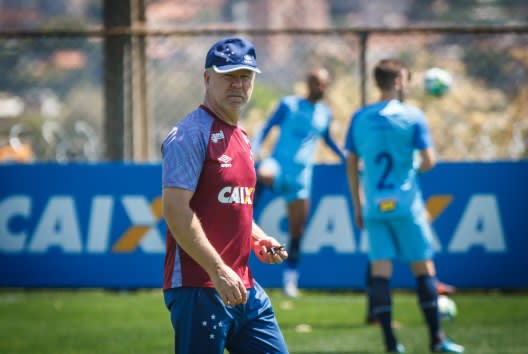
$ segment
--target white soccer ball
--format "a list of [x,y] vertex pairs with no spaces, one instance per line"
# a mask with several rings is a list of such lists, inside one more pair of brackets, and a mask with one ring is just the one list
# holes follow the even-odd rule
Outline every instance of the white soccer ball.
[[438,97],[446,94],[449,90],[452,84],[453,80],[451,74],[447,71],[443,69],[437,67],[433,67],[425,71],[424,78],[424,89],[427,94]]
[[441,319],[446,320],[451,320],[455,318],[457,314],[457,308],[456,304],[452,299],[445,295],[439,295],[438,298],[438,311]]

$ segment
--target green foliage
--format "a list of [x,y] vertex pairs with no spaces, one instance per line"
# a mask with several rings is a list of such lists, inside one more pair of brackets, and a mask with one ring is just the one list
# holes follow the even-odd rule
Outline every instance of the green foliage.
[[248,105],[248,109],[257,109],[264,112],[269,112],[272,106],[277,103],[280,97],[286,94],[285,92],[282,92],[271,86],[263,82],[256,81],[253,92],[252,97]]
[[520,73],[516,72],[508,72],[513,62],[507,52],[499,50],[490,50],[488,46],[481,48],[467,48],[464,52],[463,60],[466,65],[468,74],[479,80],[485,81],[488,86],[498,88],[508,93],[512,93],[512,89],[516,92],[518,88],[513,85],[516,81],[514,77]]

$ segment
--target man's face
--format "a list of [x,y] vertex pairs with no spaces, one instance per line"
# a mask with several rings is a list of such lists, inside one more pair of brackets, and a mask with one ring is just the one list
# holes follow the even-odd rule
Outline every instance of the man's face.
[[313,100],[317,101],[323,98],[330,81],[328,73],[324,70],[318,70],[310,73],[308,77],[307,82],[309,93],[309,97]]
[[211,97],[213,98],[216,104],[227,110],[240,110],[248,102],[252,95],[255,73],[249,70],[243,69],[232,72],[223,74],[217,73],[213,70],[207,70],[205,76],[206,89]]

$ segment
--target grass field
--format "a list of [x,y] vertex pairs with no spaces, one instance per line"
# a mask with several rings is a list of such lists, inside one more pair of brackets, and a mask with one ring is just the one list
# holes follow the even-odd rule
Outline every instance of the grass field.
[[[0,354],[42,353],[65,354],[83,354],[130,353],[153,354],[172,353],[172,332],[167,310],[163,307],[161,291],[114,292],[95,290],[40,291],[0,290]],[[364,326],[365,297],[360,293],[350,292],[304,292],[301,298],[293,300],[285,299],[278,290],[268,290],[291,353],[383,353],[381,334],[378,326]],[[528,353],[528,293],[505,294],[497,292],[483,293],[471,292],[454,295],[459,314],[453,322],[443,322],[444,328],[448,334],[466,347],[466,353]],[[395,317],[403,326],[397,334],[409,353],[427,353],[427,338],[421,315],[417,308],[415,294],[399,291],[394,295]]]

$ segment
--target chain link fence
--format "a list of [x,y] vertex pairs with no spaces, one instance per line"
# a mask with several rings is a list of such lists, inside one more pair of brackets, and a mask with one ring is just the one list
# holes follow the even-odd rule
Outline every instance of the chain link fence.
[[103,155],[102,134],[103,112],[102,79],[101,81],[103,60],[101,48],[102,38],[74,37],[75,38],[19,37],[15,36],[0,39],[0,66],[4,69],[0,79],[0,160],[25,162],[32,161],[98,161]]
[[[412,83],[406,100],[420,107],[427,115],[440,159],[447,161],[471,160],[475,161],[527,159],[528,155],[528,26],[509,31],[500,28],[446,29],[350,29],[311,31],[278,30],[245,32],[240,34],[256,44],[258,64],[263,73],[257,76],[253,97],[245,109],[242,125],[252,137],[261,127],[281,96],[305,93],[304,81],[307,70],[315,66],[326,66],[332,74],[332,84],[325,99],[334,111],[332,134],[342,145],[352,112],[363,104],[377,100],[377,92],[371,76],[372,68],[378,60],[387,57],[396,57],[406,61],[412,72]],[[9,160],[7,149],[16,150],[25,144],[31,145],[34,161],[105,161],[105,139],[122,136],[123,132],[105,132],[104,115],[104,56],[103,47],[105,32],[55,36],[4,34],[0,39],[0,63],[7,73],[0,78],[0,146],[5,160]],[[140,35],[145,37],[147,114],[152,124],[150,161],[159,161],[161,141],[176,122],[202,102],[204,56],[210,45],[222,36],[237,33],[226,31],[191,32],[147,31]],[[454,81],[450,91],[442,97],[426,96],[423,87],[423,72],[430,67],[440,67],[452,73]],[[337,161],[330,151],[321,145],[318,154],[319,163]]]

